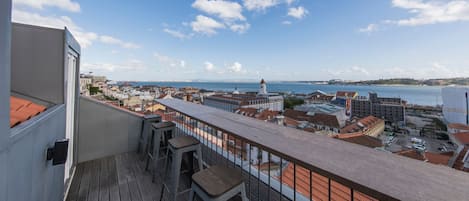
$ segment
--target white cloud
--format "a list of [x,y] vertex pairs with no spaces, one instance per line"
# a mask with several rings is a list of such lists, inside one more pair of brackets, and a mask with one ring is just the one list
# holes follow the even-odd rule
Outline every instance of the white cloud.
[[230,29],[234,32],[240,33],[244,33],[250,28],[250,24],[249,23],[246,23],[242,24],[234,24],[230,26]]
[[286,25],[290,25],[293,23],[290,21],[286,20],[281,22],[283,23],[282,24]]
[[105,35],[101,35],[99,39],[101,40],[99,41],[106,44],[117,45],[118,45],[124,48],[131,49],[135,49],[140,48],[140,46],[134,43],[129,42],[125,42],[119,39],[109,36]]
[[195,21],[191,22],[191,26],[193,31],[207,35],[212,35],[217,33],[216,29],[221,29],[225,28],[225,25],[209,17],[204,16],[202,15],[198,15]]
[[179,31],[166,28],[164,29],[163,30],[163,31],[169,34],[174,37],[181,39],[181,40],[186,39],[190,39],[192,36],[192,34],[185,34]]
[[347,77],[354,76],[369,76],[370,74],[370,72],[366,69],[362,67],[358,66],[353,66],[348,68],[335,70],[327,70],[328,73],[335,76]]
[[235,62],[231,65],[227,67],[229,68],[227,68],[229,72],[236,73],[245,73],[247,72],[244,68],[243,70],[242,64],[238,63],[240,62]]
[[186,62],[183,60],[177,59],[161,54],[157,52],[156,51],[153,55],[158,61],[158,62],[166,67],[178,67],[185,68],[186,66]]
[[192,4],[192,8],[193,7],[204,12],[208,14],[215,15],[222,19],[227,20],[240,20],[244,21],[246,19],[245,18],[242,14],[242,7],[239,3],[221,0],[216,1],[212,0],[197,0]]
[[454,22],[459,21],[469,21],[469,2],[465,0],[455,0],[439,1],[433,0],[429,1],[417,0],[392,0],[392,5],[397,8],[401,8],[407,10],[413,16],[409,18],[405,19],[395,20],[387,20],[388,23],[392,23],[401,26],[414,26],[431,24],[444,23]]
[[301,6],[300,6],[296,8],[292,7],[294,8],[289,8],[288,13],[287,15],[298,19],[302,19],[304,17],[309,13],[308,10]]
[[290,5],[296,0],[286,0],[286,2],[289,6]]
[[13,0],[14,7],[15,6],[27,6],[38,9],[42,9],[47,6],[60,8],[60,9],[72,12],[80,12],[80,7],[79,3],[75,2],[72,0]]
[[123,41],[119,39],[104,35],[100,36],[99,34],[92,32],[86,31],[81,27],[74,23],[72,19],[66,16],[43,16],[39,14],[35,13],[28,12],[21,10],[17,9],[13,9],[12,14],[12,21],[20,23],[53,28],[60,29],[64,29],[66,26],[69,30],[78,41],[81,47],[85,48],[91,45],[95,41],[99,40],[101,42],[109,44],[118,45],[124,48],[134,49],[140,47],[136,44],[132,43]]
[[374,24],[370,24],[366,27],[358,29],[358,32],[365,33],[370,33],[378,30],[378,25]]
[[280,3],[279,2],[278,0],[244,0],[243,3],[246,8],[246,9],[250,10],[263,11],[268,8],[271,7],[275,6]]
[[146,66],[145,65],[142,61],[133,59],[121,64],[105,63],[83,63],[80,70],[83,72],[119,72],[138,71],[145,70]]
[[205,70],[209,72],[213,72],[215,69],[215,67],[213,63],[207,61],[203,64],[205,65]]
[[66,27],[70,30],[76,39],[77,39],[81,46],[85,48],[91,45],[98,37],[97,33],[91,32],[87,32],[73,22],[71,18],[64,16],[56,17],[58,16],[43,16],[36,13],[32,13],[16,9],[13,9],[12,16],[12,21],[20,23],[29,24],[47,27],[53,28],[62,29]]

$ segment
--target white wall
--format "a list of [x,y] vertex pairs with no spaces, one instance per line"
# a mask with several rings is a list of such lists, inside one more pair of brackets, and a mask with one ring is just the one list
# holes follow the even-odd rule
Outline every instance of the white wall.
[[466,108],[466,99],[465,94],[469,92],[469,87],[446,87],[442,89],[443,109],[443,113],[445,120],[449,123],[457,123],[466,124],[467,111]]
[[9,134],[10,134],[9,123],[9,107],[10,85],[10,61],[11,47],[10,49],[11,41],[11,0],[1,0],[0,3],[0,200],[7,200],[7,167],[8,161],[6,145],[8,144]]

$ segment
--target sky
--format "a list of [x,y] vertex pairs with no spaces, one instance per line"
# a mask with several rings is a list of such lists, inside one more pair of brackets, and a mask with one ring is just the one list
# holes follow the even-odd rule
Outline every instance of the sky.
[[463,77],[469,77],[469,0],[237,0],[143,0],[133,1],[111,0],[13,0],[12,21],[55,28],[67,27],[81,45],[81,72],[104,75],[113,80],[146,81],[182,81],[199,80],[218,81],[223,80],[238,81],[266,79],[278,81],[343,79],[348,80],[361,80],[395,78],[413,78],[417,79]]

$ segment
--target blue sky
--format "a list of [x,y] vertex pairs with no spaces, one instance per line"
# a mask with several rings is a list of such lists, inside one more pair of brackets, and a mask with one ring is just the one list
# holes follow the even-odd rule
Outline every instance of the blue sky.
[[402,77],[422,78],[469,77],[469,0],[463,0],[294,0],[250,0],[228,1],[188,0],[169,1],[141,0],[137,1],[97,0],[13,0],[13,21],[57,28],[67,26],[82,45],[81,71],[107,76],[111,79],[118,80],[170,81],[175,80],[256,80],[262,78],[269,80],[323,80],[336,79],[357,80]]

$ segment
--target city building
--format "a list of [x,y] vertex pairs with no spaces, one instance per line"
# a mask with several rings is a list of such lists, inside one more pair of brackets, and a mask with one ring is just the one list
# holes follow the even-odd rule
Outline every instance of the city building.
[[[423,164],[418,161],[404,160],[398,156],[323,136],[262,121],[217,109],[176,99],[158,99],[159,103],[165,107],[165,111],[157,111],[161,116],[146,116],[91,97],[79,96],[80,46],[67,29],[56,29],[11,23],[11,0],[0,1],[0,201],[139,200],[188,200],[189,193],[176,194],[177,188],[167,194],[165,189],[159,190],[167,184],[166,174],[181,176],[179,183],[191,183],[191,169],[178,172],[181,166],[190,167],[190,161],[181,159],[179,168],[176,158],[172,154],[172,164],[163,169],[158,157],[147,167],[145,159],[151,160],[149,155],[155,156],[159,138],[154,136],[155,122],[169,122],[175,129],[168,138],[191,138],[191,143],[204,151],[197,156],[202,165],[196,172],[220,167],[221,173],[225,175],[223,184],[237,183],[246,186],[248,200],[271,200],[279,198],[283,200],[423,200],[428,201],[451,200],[466,200],[469,196],[469,174],[459,171],[453,171],[447,167]],[[10,125],[16,114],[27,114],[27,118]],[[174,149],[187,148],[184,144],[173,145]],[[219,181],[206,178],[209,185]],[[232,178],[233,174],[240,174],[239,178]]]
[[352,100],[351,110],[352,116],[361,118],[366,117],[371,115],[385,120],[387,122],[401,124],[405,122],[405,107],[406,103],[400,98],[396,98],[380,97],[375,93],[369,93],[369,98],[365,97],[359,97]]
[[312,93],[307,95],[304,100],[305,102],[305,104],[309,104],[324,103],[329,103],[335,99],[335,96],[333,95],[331,95],[319,90],[316,90],[316,91]]
[[357,120],[346,126],[340,129],[340,133],[342,134],[353,133],[358,133],[363,134],[368,136],[377,137],[384,132],[385,124],[384,120],[381,119],[370,115],[370,116],[365,117]]
[[342,126],[339,121],[337,117],[333,115],[322,113],[314,113],[314,114],[296,110],[286,109],[283,114],[287,118],[297,121],[299,124],[297,127],[301,129],[311,128],[320,133],[326,135],[331,135],[339,133],[340,129]]
[[364,133],[349,133],[345,134],[340,134],[332,136],[334,138],[348,142],[352,143],[357,144],[371,148],[377,149],[383,147],[383,143],[382,142],[379,138],[368,135],[362,134]]
[[218,94],[210,96],[204,97],[203,104],[208,106],[213,107],[227,111],[232,112],[239,108],[247,108],[266,109],[274,111],[282,111],[284,108],[284,101],[283,96],[273,93],[268,93],[267,90],[266,82],[262,79],[260,83],[260,88],[258,93],[254,95],[255,94]]
[[82,74],[80,74],[79,83],[80,94],[86,96],[90,96],[89,87],[90,86],[92,85],[92,78],[90,76]]
[[446,87],[442,88],[443,112],[444,119],[448,123],[457,123],[467,125],[469,125],[469,100],[468,95],[469,91],[469,87],[462,87]]
[[317,103],[315,104],[306,104],[294,106],[294,110],[300,111],[307,112],[307,115],[312,116],[316,114],[324,114],[331,115],[335,116],[339,123],[340,127],[341,127],[345,126],[345,122],[350,118],[346,115],[346,111],[344,107],[341,107],[333,104],[327,103]]

